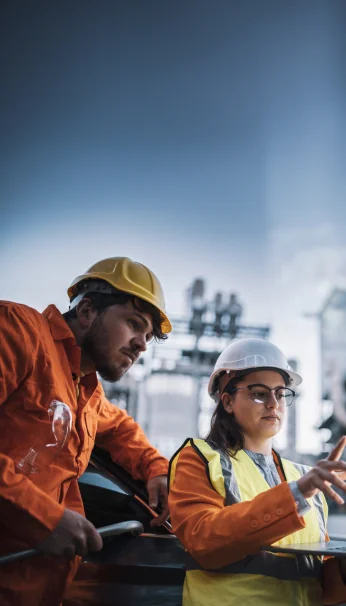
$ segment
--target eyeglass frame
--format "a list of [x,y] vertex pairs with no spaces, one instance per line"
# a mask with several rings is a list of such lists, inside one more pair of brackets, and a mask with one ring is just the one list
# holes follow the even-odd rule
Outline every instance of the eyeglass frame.
[[[285,389],[290,391],[293,395],[291,404],[285,404],[285,407],[288,407],[292,405],[296,396],[296,392],[290,388],[285,386],[285,387],[279,386],[281,387],[271,388],[264,384],[256,383],[255,384],[251,384],[243,387],[234,388],[228,391],[226,386],[225,390],[223,391],[230,395],[240,390],[248,389],[249,391],[249,395],[254,402],[254,398],[252,397],[251,390],[250,388],[255,387],[263,387],[267,389],[270,394],[271,391],[275,392],[275,396],[274,396],[277,403],[280,404],[279,400],[277,398],[276,392],[281,389]],[[269,401],[269,393],[268,395],[268,400],[266,401]]]

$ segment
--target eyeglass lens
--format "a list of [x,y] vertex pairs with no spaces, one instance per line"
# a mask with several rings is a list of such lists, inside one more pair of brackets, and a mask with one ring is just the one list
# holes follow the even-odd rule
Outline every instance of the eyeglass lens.
[[[254,385],[248,387],[251,394],[252,399],[257,403],[264,403],[268,402],[270,394],[270,389],[262,385]],[[286,406],[290,406],[294,400],[295,394],[291,389],[287,388],[280,388],[275,389],[275,396],[278,403]]]

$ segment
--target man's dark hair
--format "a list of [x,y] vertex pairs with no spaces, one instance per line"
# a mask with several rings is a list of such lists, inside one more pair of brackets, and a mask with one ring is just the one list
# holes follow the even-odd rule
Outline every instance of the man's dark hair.
[[[113,305],[125,305],[129,302],[132,302],[135,308],[140,312],[146,313],[150,315],[152,319],[153,331],[153,336],[156,342],[160,342],[167,339],[167,335],[162,332],[162,324],[164,319],[160,311],[152,304],[129,293],[119,291],[114,294],[110,294],[95,292],[86,293],[84,297],[90,300],[94,308],[101,313],[105,309]],[[63,314],[66,321],[77,317],[76,307]]]
[[[220,399],[211,419],[211,428],[206,440],[212,442],[225,452],[230,454],[234,458],[238,451],[243,449],[245,441],[244,434],[233,413],[229,413],[225,410],[220,397]],[[230,393],[246,375],[261,369],[250,369],[244,372],[240,371],[230,380],[224,389],[222,393]],[[286,386],[290,384],[290,379],[287,373],[281,372],[285,382]]]

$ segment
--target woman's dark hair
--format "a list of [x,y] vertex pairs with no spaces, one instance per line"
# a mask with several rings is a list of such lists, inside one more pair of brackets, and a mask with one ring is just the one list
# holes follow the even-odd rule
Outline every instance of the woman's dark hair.
[[[244,448],[244,434],[233,413],[227,413],[220,399],[211,419],[211,428],[206,440],[214,443],[224,451],[234,457],[238,451]],[[223,392],[229,393],[230,390],[237,386],[243,376],[234,376],[229,382]]]
[[[233,413],[226,412],[220,398],[211,420],[211,428],[206,440],[214,443],[220,448],[234,458],[238,451],[243,449],[245,440],[243,432]],[[257,370],[264,370],[265,368],[258,368],[256,369],[250,369],[244,372],[239,371],[227,384],[222,393],[231,393],[241,380],[248,374]],[[290,382],[290,377],[284,371],[280,373],[284,379],[287,387]]]
[[[86,293],[85,298],[88,298],[91,302],[94,308],[102,313],[103,310],[113,305],[125,305],[129,302],[132,302],[134,306],[138,311],[149,314],[152,318],[153,330],[153,337],[158,343],[167,339],[167,335],[162,332],[162,324],[164,319],[160,311],[150,303],[131,294],[119,291],[115,294],[110,294],[95,292]],[[76,307],[63,314],[66,321],[77,317]]]

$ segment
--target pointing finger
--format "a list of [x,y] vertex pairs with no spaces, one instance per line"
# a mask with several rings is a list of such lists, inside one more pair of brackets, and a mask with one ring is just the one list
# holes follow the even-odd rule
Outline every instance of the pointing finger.
[[327,458],[327,460],[331,460],[334,461],[339,460],[343,452],[346,445],[346,436],[342,436],[336,445]]

